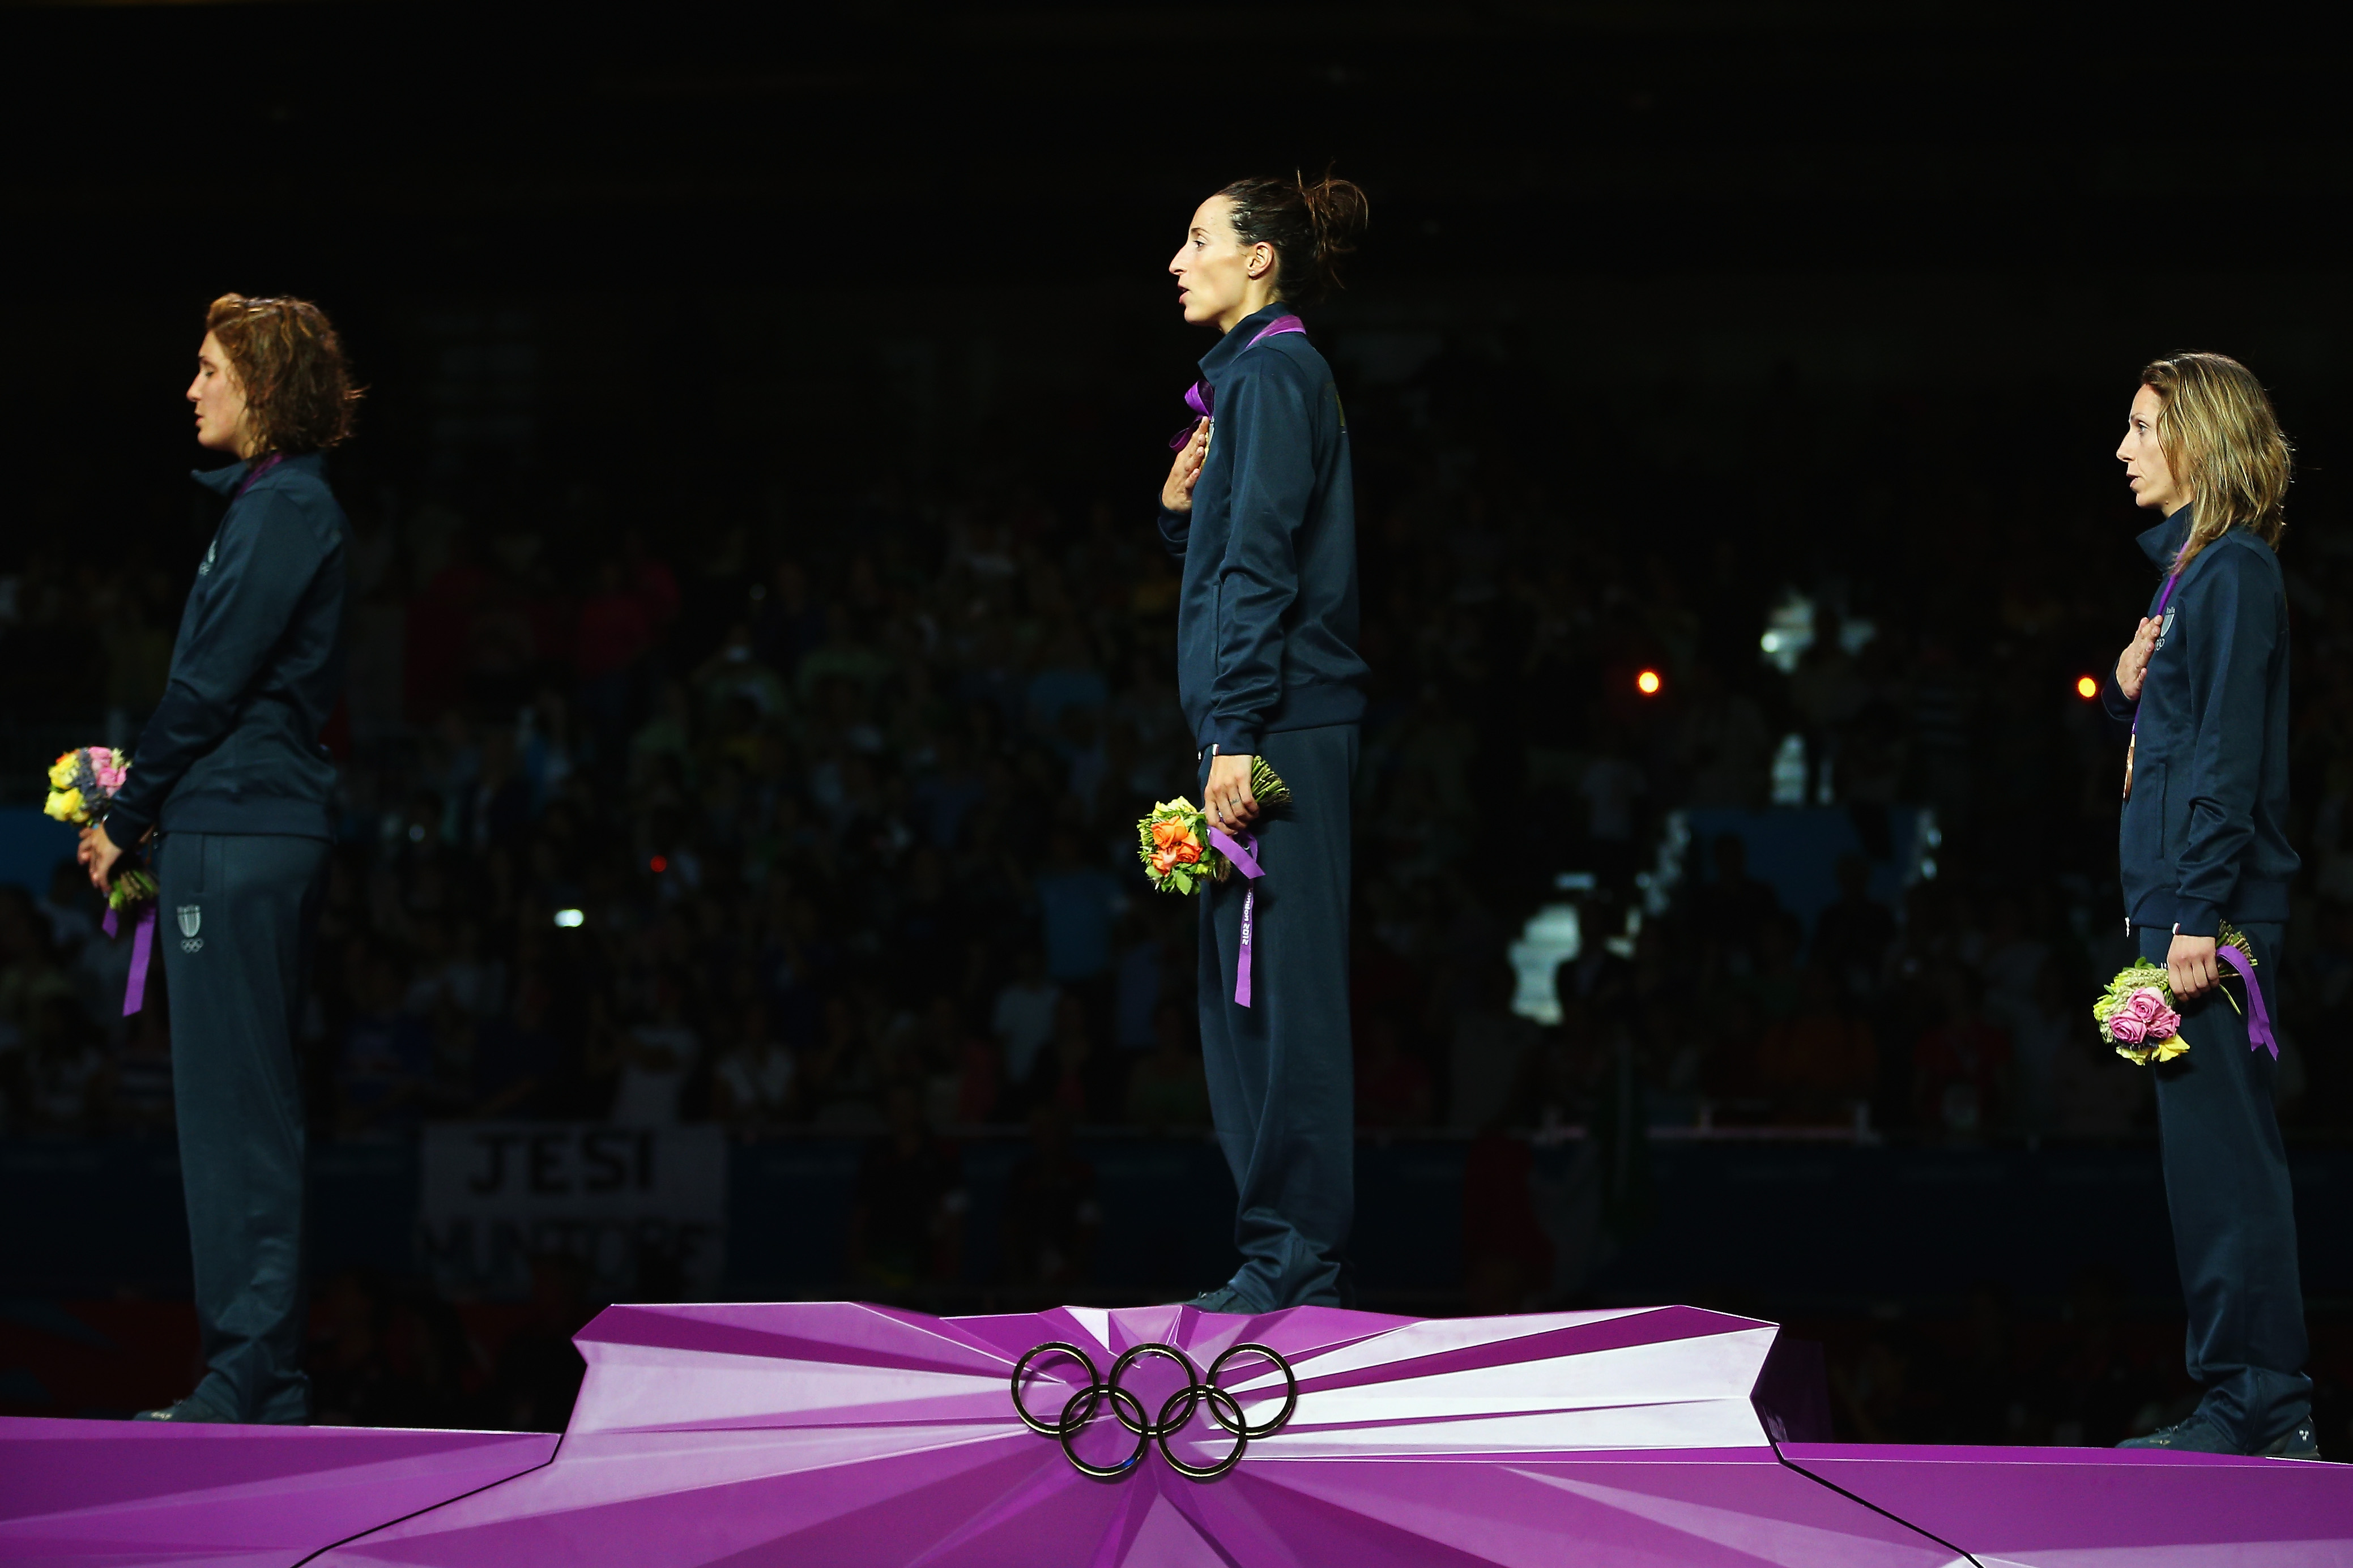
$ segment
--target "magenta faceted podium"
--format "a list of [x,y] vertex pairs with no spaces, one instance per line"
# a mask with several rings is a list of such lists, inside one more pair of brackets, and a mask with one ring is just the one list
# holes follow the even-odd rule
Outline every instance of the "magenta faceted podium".
[[0,1563],[542,1565],[839,1564],[1306,1568],[1321,1564],[1781,1564],[1792,1568],[2086,1568],[2353,1563],[2353,1472],[2335,1465],[2098,1450],[1873,1447],[1824,1443],[1820,1384],[1767,1323],[1680,1307],[1431,1321],[1311,1308],[1241,1319],[1165,1307],[947,1320],[849,1302],[610,1308],[578,1336],[588,1375],[562,1439],[499,1434],[150,1426],[47,1420],[0,1425]]

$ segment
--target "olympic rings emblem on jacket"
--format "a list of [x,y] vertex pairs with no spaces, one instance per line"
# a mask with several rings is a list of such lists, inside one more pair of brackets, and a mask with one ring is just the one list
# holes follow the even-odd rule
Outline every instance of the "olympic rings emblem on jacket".
[[[1289,1361],[1270,1346],[1254,1342],[1235,1343],[1212,1361],[1205,1376],[1182,1349],[1158,1342],[1138,1344],[1123,1352],[1113,1363],[1108,1377],[1100,1374],[1088,1352],[1068,1342],[1049,1342],[1034,1347],[1017,1363],[1009,1384],[1015,1412],[1027,1427],[1040,1435],[1057,1438],[1070,1462],[1082,1473],[1099,1479],[1117,1479],[1133,1471],[1155,1442],[1172,1468],[1194,1480],[1215,1480],[1239,1464],[1250,1441],[1268,1437],[1283,1426],[1294,1412],[1299,1399],[1299,1383]],[[1282,1373],[1286,1389],[1284,1403],[1272,1419],[1251,1424],[1234,1396],[1218,1384],[1229,1363],[1248,1353],[1263,1357]],[[1088,1383],[1071,1394],[1056,1421],[1043,1420],[1029,1409],[1023,1395],[1024,1378],[1034,1363],[1057,1354],[1078,1362],[1086,1371]],[[1129,1368],[1148,1356],[1173,1360],[1183,1371],[1187,1383],[1165,1399],[1155,1419],[1136,1395],[1121,1385]],[[1106,1405],[1119,1425],[1136,1438],[1133,1451],[1122,1462],[1105,1467],[1082,1458],[1075,1449],[1077,1436]],[[1179,1458],[1169,1443],[1204,1405],[1214,1424],[1233,1438],[1231,1449],[1213,1465],[1195,1465]]]

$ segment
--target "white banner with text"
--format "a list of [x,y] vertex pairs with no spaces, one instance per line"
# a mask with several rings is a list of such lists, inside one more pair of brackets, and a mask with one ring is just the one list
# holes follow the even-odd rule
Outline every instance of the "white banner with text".
[[625,1127],[601,1123],[463,1122],[428,1124],[424,1132],[418,1243],[428,1272],[442,1288],[460,1294],[517,1298],[531,1294],[534,1264],[565,1259],[588,1269],[596,1291],[609,1299],[692,1300],[716,1297],[723,1263],[727,1182],[725,1137],[717,1126]]

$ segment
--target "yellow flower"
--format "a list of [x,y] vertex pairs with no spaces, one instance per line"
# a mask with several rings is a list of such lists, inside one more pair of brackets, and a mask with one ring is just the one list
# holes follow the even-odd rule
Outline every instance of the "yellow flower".
[[73,784],[78,770],[76,753],[69,752],[58,760],[48,771],[48,779],[53,790],[64,790]]
[[2180,1035],[2177,1034],[2156,1042],[2153,1050],[2154,1058],[2159,1062],[2168,1061],[2189,1051],[2189,1046]]
[[53,792],[47,797],[45,809],[47,815],[60,821],[79,822],[86,820],[86,813],[82,795],[77,788]]

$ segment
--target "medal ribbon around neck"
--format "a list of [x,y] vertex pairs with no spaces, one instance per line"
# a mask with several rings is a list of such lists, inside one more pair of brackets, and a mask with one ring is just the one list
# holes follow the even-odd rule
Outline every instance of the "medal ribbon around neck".
[[[1199,419],[1214,419],[1214,393],[1207,380],[1196,382],[1185,395],[1185,401]],[[1245,350],[1271,336],[1292,333],[1304,334],[1306,329],[1296,315],[1284,315],[1272,321],[1252,336]],[[1189,424],[1170,438],[1169,447],[1172,451],[1181,450],[1193,437],[1197,426]]]

